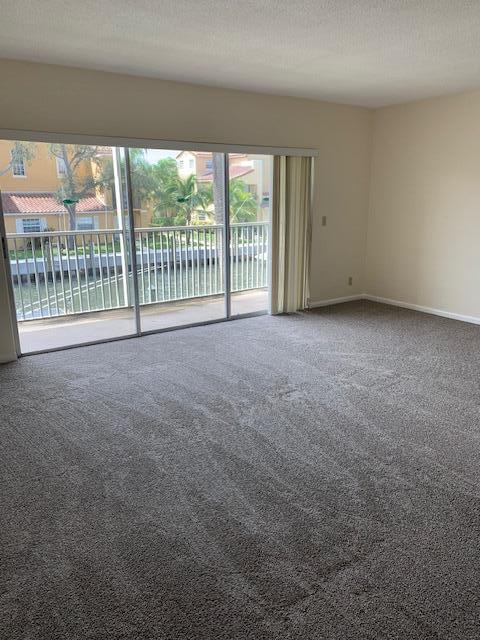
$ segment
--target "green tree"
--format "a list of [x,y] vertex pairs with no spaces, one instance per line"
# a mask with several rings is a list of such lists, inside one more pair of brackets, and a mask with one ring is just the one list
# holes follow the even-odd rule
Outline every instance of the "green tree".
[[[256,218],[258,210],[258,205],[256,196],[249,192],[245,183],[238,178],[230,179],[229,186],[230,214],[230,222],[249,222]],[[223,191],[223,172],[220,179],[220,190],[215,182],[202,186],[203,196],[203,201],[210,204],[214,202],[214,220],[215,224],[223,224],[223,202],[224,198]]]
[[174,158],[168,157],[159,160],[156,164],[152,165],[152,173],[155,180],[155,184],[161,188],[166,186],[174,181],[178,178],[178,173],[177,164]]
[[95,188],[103,184],[101,176],[97,178],[93,174],[89,165],[93,162],[98,165],[100,161],[100,148],[96,146],[84,145],[50,144],[49,149],[52,156],[61,161],[64,168],[64,173],[60,179],[60,184],[56,194],[57,201],[65,207],[68,214],[70,230],[76,230],[76,219],[77,205],[81,199],[95,192]]
[[[169,157],[161,159],[155,163],[149,163],[144,149],[130,149],[130,163],[133,203],[133,208],[142,208],[148,203],[152,204],[154,211],[153,224],[163,224],[168,217],[175,217],[178,213],[178,205],[175,194],[176,190],[175,183],[178,178],[177,165],[175,159]],[[101,180],[104,189],[109,189],[112,193],[112,200],[116,204],[113,162],[110,156],[102,165],[101,172],[102,176]],[[125,174],[125,160],[121,158],[121,173]]]
[[14,164],[18,164],[22,162],[29,165],[35,157],[36,149],[36,143],[19,141],[15,141],[12,146],[9,162],[0,170],[0,177],[6,174],[12,169]]
[[258,208],[257,199],[247,188],[245,183],[241,180],[237,178],[230,180],[229,190],[230,200],[230,218],[232,222],[248,222],[256,219]]
[[[156,186],[154,170],[152,166],[146,158],[145,150],[133,148],[129,150],[130,157],[131,179],[132,184],[133,208],[140,208],[145,201],[150,199]],[[109,190],[112,195],[112,202],[116,207],[116,196],[113,159],[111,155],[103,157],[100,167],[100,173],[99,182],[103,190]],[[120,162],[120,170],[123,176],[125,173],[125,160],[123,157]]]
[[166,206],[174,206],[177,217],[184,218],[186,225],[191,225],[194,212],[199,211],[206,213],[211,202],[208,193],[204,188],[198,187],[195,175],[191,174],[185,178],[176,177],[172,181],[166,188],[164,198],[159,200],[155,208],[155,213],[164,213]]
[[174,217],[179,213],[178,209],[177,194],[177,183],[179,179],[178,173],[177,164],[174,158],[165,158],[158,161],[152,168],[155,186],[151,194],[151,199],[156,216],[159,220],[160,217],[169,218]]

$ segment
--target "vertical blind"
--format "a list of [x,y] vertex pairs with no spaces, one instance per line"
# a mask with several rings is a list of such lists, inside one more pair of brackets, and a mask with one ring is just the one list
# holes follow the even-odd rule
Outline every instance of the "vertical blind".
[[271,313],[276,314],[294,312],[307,306],[309,294],[309,273],[311,234],[311,199],[312,177],[312,157],[275,156],[273,173],[272,224],[272,270]]

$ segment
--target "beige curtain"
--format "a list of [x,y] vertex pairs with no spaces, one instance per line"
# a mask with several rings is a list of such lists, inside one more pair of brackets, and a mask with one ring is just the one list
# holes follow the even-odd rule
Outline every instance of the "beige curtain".
[[294,312],[307,306],[309,294],[309,274],[311,231],[311,198],[312,176],[312,158],[308,157],[274,156],[272,212],[272,266],[271,289],[271,313],[276,314]]

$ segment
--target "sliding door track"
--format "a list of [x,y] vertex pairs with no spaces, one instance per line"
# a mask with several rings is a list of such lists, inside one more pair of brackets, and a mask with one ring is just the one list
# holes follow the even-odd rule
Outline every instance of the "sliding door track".
[[261,316],[268,315],[268,311],[265,310],[231,316],[200,322],[151,330],[140,333],[136,333],[93,341],[84,342],[24,353],[19,353],[19,358],[21,358],[38,355],[79,348],[98,345],[132,339],[141,338],[152,335],[179,331],[185,329],[198,328],[216,324],[224,323]]

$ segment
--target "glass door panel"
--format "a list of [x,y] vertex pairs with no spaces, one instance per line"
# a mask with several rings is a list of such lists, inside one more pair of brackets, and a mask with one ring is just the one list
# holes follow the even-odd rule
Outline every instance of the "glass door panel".
[[271,189],[273,164],[273,157],[268,155],[240,154],[229,154],[230,245],[231,316],[267,311],[269,307],[270,250]]
[[[0,182],[8,261],[22,354],[217,320],[269,309],[271,156],[204,152],[113,148],[100,146],[0,141]],[[229,196],[229,220],[225,216],[226,190]],[[225,184],[227,157],[229,181]]]
[[21,353],[28,353],[135,334],[134,315],[128,291],[128,278],[130,267],[128,238],[125,234],[122,200],[117,193],[122,190],[121,172],[114,170],[117,164],[117,150],[98,146],[0,140],[0,188],[10,275],[16,313]]
[[214,154],[206,152],[172,151],[149,149],[130,149],[132,194],[141,332],[146,332],[225,318],[224,251],[223,154]]

